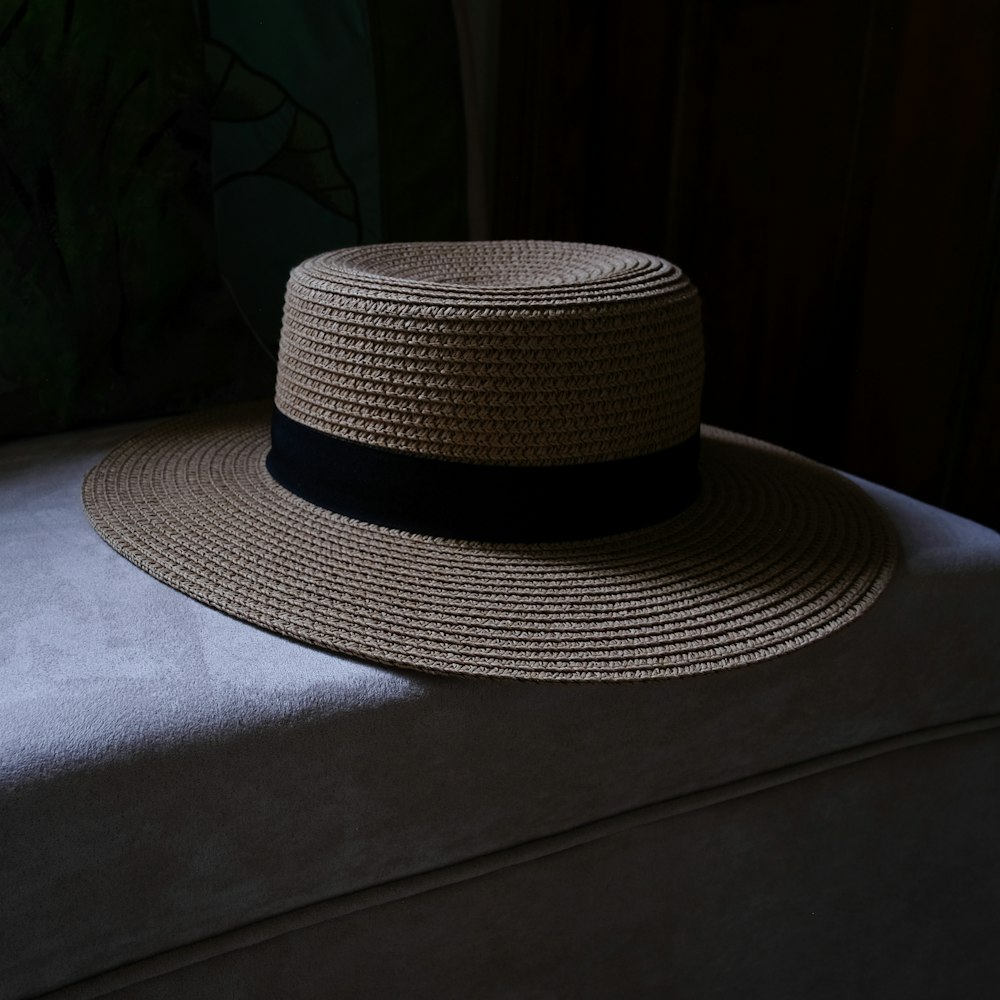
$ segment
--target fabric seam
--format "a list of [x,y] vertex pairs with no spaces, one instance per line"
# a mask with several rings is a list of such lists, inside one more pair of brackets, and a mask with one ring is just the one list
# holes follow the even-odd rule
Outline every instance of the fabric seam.
[[1000,713],[931,727],[837,751],[752,776],[675,797],[434,869],[355,891],[248,924],[34,996],[34,1000],[94,1000],[193,965],[350,914],[467,881],[568,850],[630,830],[730,801],[916,746],[961,737],[1000,728]]

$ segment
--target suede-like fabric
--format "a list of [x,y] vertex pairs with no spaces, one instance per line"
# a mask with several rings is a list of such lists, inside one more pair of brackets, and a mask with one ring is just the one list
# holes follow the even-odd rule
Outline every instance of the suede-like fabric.
[[1000,734],[996,730],[892,753],[649,825],[639,826],[558,854],[317,924],[105,995],[111,1000],[274,1000],[311,1000],[339,995],[364,1000],[473,997],[479,1000],[846,1000],[937,1000],[992,997],[1000,980],[1000,955],[994,943],[1000,902],[1000,788]]
[[563,685],[436,677],[364,664],[307,648],[228,618],[158,583],[115,553],[90,528],[78,498],[83,474],[129,427],[20,441],[0,449],[0,899],[0,999],[26,997],[295,909],[565,831],[589,822],[869,742],[1000,711],[1000,538],[992,531],[877,487],[862,484],[893,520],[901,540],[901,564],[883,597],[856,623],[798,652],[742,669],[641,684]]

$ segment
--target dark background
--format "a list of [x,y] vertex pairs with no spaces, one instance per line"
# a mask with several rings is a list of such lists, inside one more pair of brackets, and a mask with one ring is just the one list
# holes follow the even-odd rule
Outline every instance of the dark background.
[[995,526],[1000,519],[1000,5],[993,0],[714,0],[616,3],[611,0],[507,0],[502,4],[491,235],[544,237],[605,242],[660,253],[686,270],[702,292],[708,363],[704,420],[753,434]]
[[271,391],[284,277],[302,257],[345,243],[421,239],[533,237],[601,242],[659,253],[683,267],[702,291],[707,352],[706,421],[761,437],[996,527],[1000,522],[1000,8],[996,0],[423,0],[158,0],[124,6],[100,0],[0,0],[0,437],[183,411]]

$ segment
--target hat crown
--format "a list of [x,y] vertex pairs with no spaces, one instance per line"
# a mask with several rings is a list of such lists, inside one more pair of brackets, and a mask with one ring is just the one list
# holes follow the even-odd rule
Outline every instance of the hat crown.
[[377,244],[334,251],[306,260],[292,271],[286,290],[275,403],[290,419],[337,438],[399,452],[477,464],[552,465],[607,461],[656,452],[690,439],[698,431],[703,368],[699,299],[693,285],[677,267],[658,257],[604,246],[542,241]]

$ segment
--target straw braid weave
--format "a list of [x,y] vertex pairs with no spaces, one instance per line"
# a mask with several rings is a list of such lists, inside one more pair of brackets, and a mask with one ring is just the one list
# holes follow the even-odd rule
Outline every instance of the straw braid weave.
[[287,416],[323,432],[371,445],[446,459],[508,465],[563,464],[614,459],[649,453],[681,442],[697,431],[703,368],[699,302],[695,289],[678,268],[659,258],[608,247],[536,241],[480,243],[394,244],[338,250],[308,260],[293,270],[287,287],[275,403]]
[[192,415],[152,428],[116,449],[86,479],[83,499],[94,525],[114,548],[157,578],[214,608],[297,640],[382,663],[440,673],[473,674],[536,680],[617,681],[655,679],[739,666],[793,651],[849,624],[871,606],[888,581],[894,562],[895,541],[879,511],[857,486],[831,471],[776,448],[710,428],[702,428],[702,494],[683,514],[652,527],[617,536],[554,544],[496,544],[432,538],[360,522],[309,504],[272,481],[263,464],[269,445],[267,407],[244,407],[216,416]]
[[[168,585],[235,617],[312,645],[386,664],[435,672],[540,680],[615,681],[661,678],[744,665],[794,651],[847,625],[869,609],[891,580],[897,543],[883,513],[858,486],[833,471],[775,447],[707,427],[701,429],[698,497],[680,513],[637,531],[564,543],[504,544],[437,538],[372,524],[314,505],[282,486],[267,472],[270,406],[251,405],[170,420],[122,443],[89,473],[83,502],[96,529],[116,550]],[[628,457],[675,445],[697,431],[702,359],[697,293],[677,268],[658,258],[612,248],[558,243],[508,242],[368,246],[321,255],[296,267],[288,284],[276,399],[285,415],[326,433],[394,450],[488,464],[556,464]],[[670,485],[649,483],[652,498]]]

